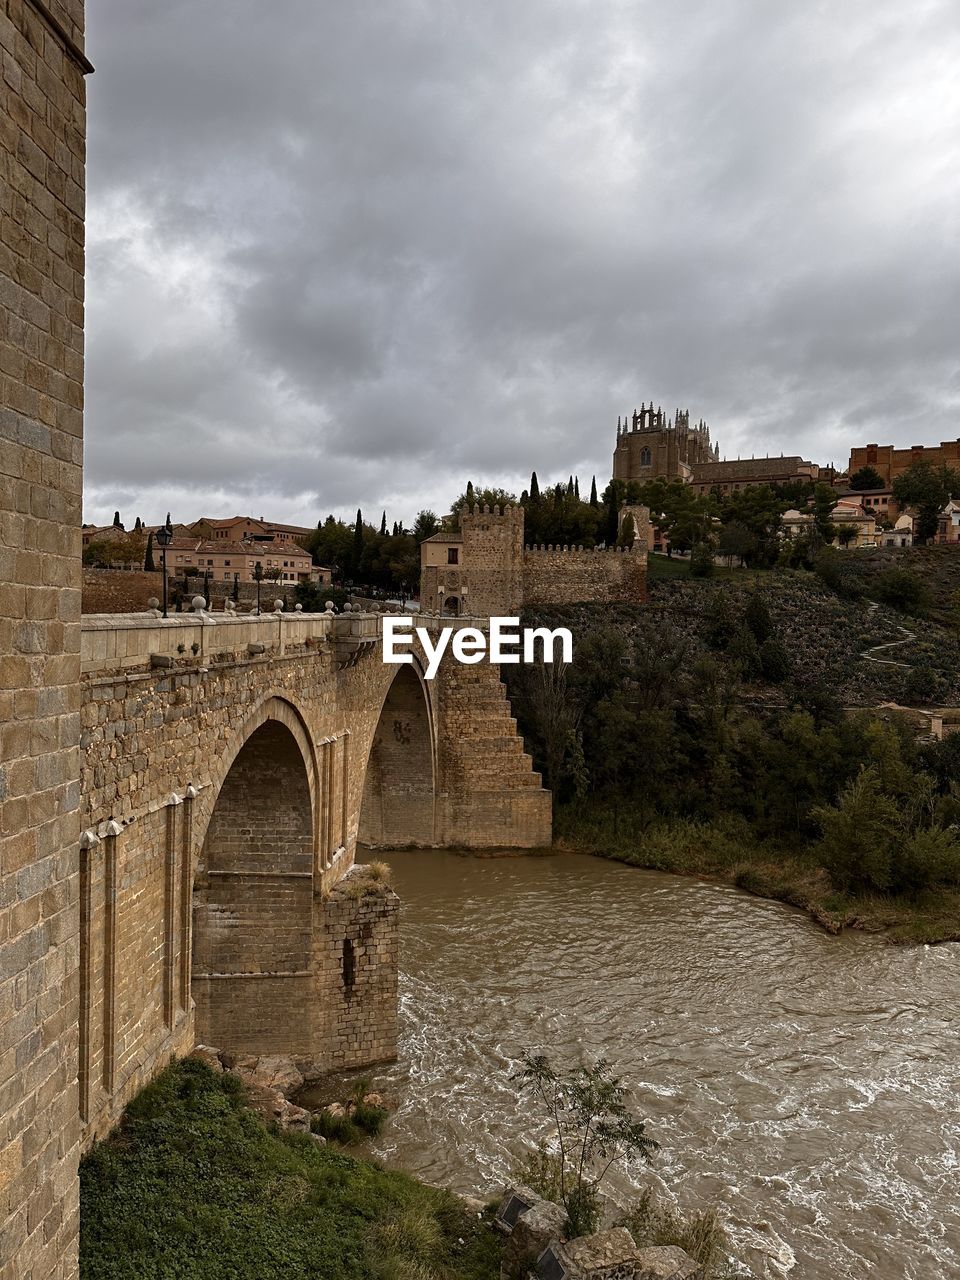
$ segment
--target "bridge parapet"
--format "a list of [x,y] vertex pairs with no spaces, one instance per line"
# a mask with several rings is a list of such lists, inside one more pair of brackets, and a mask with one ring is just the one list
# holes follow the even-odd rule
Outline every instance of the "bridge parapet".
[[[94,675],[154,666],[202,665],[211,660],[240,661],[264,653],[283,654],[291,649],[303,649],[326,640],[335,631],[339,618],[331,614],[277,613],[250,615],[204,613],[176,614],[165,620],[152,613],[83,616],[81,636],[81,668],[84,674]],[[343,621],[363,620],[364,615],[344,615]]]

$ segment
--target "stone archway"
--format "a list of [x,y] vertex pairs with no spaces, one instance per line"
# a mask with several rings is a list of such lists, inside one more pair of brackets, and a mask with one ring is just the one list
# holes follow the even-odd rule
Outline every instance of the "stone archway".
[[313,888],[315,833],[311,759],[305,759],[304,746],[289,725],[268,716],[250,732],[230,764],[218,793],[203,842],[194,885],[192,968],[192,989],[196,1005],[196,1035],[200,1041],[250,1053],[295,1052],[308,1047],[310,1038]]
[[366,768],[358,833],[359,843],[373,847],[431,846],[435,843],[435,774],[436,770],[432,713],[424,684],[414,664],[400,667],[386,695],[374,735]]

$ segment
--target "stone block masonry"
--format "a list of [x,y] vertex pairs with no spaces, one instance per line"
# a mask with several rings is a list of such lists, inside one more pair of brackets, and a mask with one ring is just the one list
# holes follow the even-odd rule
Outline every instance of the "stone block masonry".
[[4,1280],[68,1280],[76,1274],[79,1125],[77,1098],[79,954],[79,717],[85,110],[82,0],[4,0],[0,7],[0,1277]]

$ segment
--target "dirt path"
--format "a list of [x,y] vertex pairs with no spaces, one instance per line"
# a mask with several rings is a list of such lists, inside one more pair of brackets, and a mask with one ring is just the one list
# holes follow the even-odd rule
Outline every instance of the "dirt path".
[[[873,662],[882,665],[890,665],[907,670],[913,670],[911,665],[903,662],[899,662],[891,659],[874,657],[873,655],[883,650],[908,644],[916,640],[916,634],[902,626],[898,626],[898,630],[902,633],[902,639],[874,646],[863,652],[861,656],[864,660]],[[869,612],[874,613],[879,606],[876,601],[867,601]]]

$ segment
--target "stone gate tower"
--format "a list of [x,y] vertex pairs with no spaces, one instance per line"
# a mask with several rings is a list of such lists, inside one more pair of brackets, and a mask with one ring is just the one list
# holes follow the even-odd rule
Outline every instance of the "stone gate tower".
[[85,73],[92,70],[83,52],[83,0],[4,0],[0,15],[0,381],[0,1279],[5,1280],[71,1280],[77,1268],[79,1120],[77,1099],[81,509],[84,239]]

